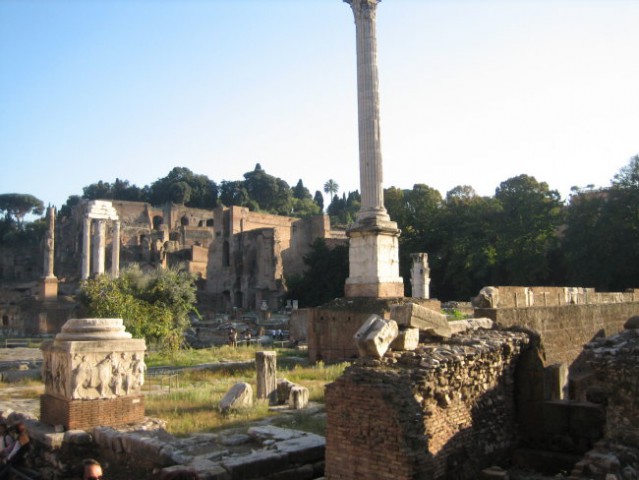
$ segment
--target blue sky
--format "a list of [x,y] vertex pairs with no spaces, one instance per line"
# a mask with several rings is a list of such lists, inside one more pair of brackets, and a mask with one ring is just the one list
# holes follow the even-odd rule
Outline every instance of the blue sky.
[[[142,187],[165,175],[175,166],[184,166],[218,181],[239,179],[259,162],[266,171],[294,185],[300,177],[311,191],[319,190],[332,177],[344,191],[358,189],[355,28],[349,5],[337,0],[0,0],[0,193],[30,193],[58,207],[88,184],[122,178]],[[481,195],[492,195],[502,181],[525,172],[567,196],[572,185],[607,186],[613,175],[639,151],[639,28],[639,1],[623,0],[383,0],[377,15],[382,139],[385,185],[408,188],[422,182],[444,193],[458,185],[472,185]]]

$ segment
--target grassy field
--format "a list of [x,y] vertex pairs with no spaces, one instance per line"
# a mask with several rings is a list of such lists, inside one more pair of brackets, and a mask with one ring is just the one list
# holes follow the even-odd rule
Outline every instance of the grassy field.
[[[249,369],[227,370],[222,371],[212,371],[200,370],[180,373],[179,387],[169,392],[147,395],[145,401],[147,415],[160,418],[167,421],[167,429],[170,433],[180,436],[196,432],[212,432],[223,429],[244,427],[250,423],[277,414],[270,411],[266,402],[255,400],[252,408],[223,415],[218,409],[218,404],[227,391],[237,382],[245,382],[251,384],[255,394],[256,386],[255,370]],[[324,386],[340,376],[347,364],[339,364],[326,366],[320,362],[315,366],[286,364],[278,368],[278,379],[284,378],[308,388],[311,402],[324,402]],[[324,422],[301,411],[292,416],[286,416],[282,423],[274,419],[275,424],[323,434]],[[245,360],[254,358],[254,351]],[[243,358],[233,358],[237,361]]]

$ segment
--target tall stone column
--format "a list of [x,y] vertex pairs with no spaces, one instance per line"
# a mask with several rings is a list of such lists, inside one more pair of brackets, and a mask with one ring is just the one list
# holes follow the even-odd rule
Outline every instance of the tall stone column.
[[82,257],[82,267],[81,276],[82,280],[87,280],[90,276],[90,269],[91,247],[91,230],[92,222],[91,218],[85,217],[83,224],[83,234]]
[[390,219],[384,206],[383,193],[383,176],[380,131],[380,114],[379,105],[376,32],[376,7],[380,0],[345,0],[352,8],[355,18],[356,32],[358,107],[359,155],[361,198],[361,208],[357,220],[361,222],[366,219],[375,218],[386,222]]
[[395,222],[392,222],[384,206],[383,189],[383,174],[381,148],[377,60],[376,26],[376,7],[380,0],[343,0],[350,5],[354,14],[356,31],[359,149],[360,187],[362,202],[356,225],[347,232],[349,239],[349,277],[346,282],[345,293],[347,297],[403,297],[403,281],[399,274],[399,251],[398,238],[400,233]]
[[[49,207],[47,211],[47,215],[48,227],[45,239],[44,250],[44,265],[40,296],[41,300],[46,301],[53,301],[57,299],[58,289],[58,280],[54,274],[55,230],[55,208]],[[39,331],[46,332],[46,328]]]
[[429,299],[430,295],[429,291],[430,279],[429,275],[430,271],[428,263],[428,255],[425,253],[414,253],[410,255],[412,260],[411,275],[412,297],[417,298]]
[[116,220],[113,225],[112,250],[112,257],[111,274],[114,279],[119,277],[120,247],[120,221]]
[[101,219],[95,220],[95,241],[93,263],[93,273],[97,275],[103,274],[105,269],[105,258],[106,236],[106,229],[105,220]]

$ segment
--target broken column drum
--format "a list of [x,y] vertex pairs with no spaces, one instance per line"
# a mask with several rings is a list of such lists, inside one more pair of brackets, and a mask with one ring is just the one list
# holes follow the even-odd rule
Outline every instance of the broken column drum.
[[72,319],[67,321],[53,341],[42,343],[43,358],[42,377],[45,384],[45,393],[41,397],[41,421],[53,425],[63,425],[68,429],[86,429],[96,426],[113,426],[142,421],[144,417],[144,404],[141,392],[146,368],[144,361],[145,340],[131,338],[131,334],[126,332],[121,319]]
[[256,352],[257,392],[257,399],[268,399],[270,403],[274,403],[276,399],[277,389],[276,360],[276,351],[263,351],[261,352]]
[[396,223],[391,220],[384,206],[383,191],[383,177],[379,119],[379,105],[375,17],[378,0],[344,0],[353,10],[356,27],[359,150],[361,206],[356,223],[347,233],[349,240],[349,277],[346,281],[345,292],[347,297],[403,297],[403,281],[399,274],[399,257],[398,238],[400,233]]

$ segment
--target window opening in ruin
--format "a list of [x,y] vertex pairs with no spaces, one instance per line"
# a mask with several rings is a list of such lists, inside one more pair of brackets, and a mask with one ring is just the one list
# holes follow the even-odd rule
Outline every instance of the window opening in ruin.
[[230,211],[226,209],[223,213],[223,232],[224,236],[228,236],[229,235],[230,227]]
[[163,217],[158,215],[157,215],[153,217],[153,228],[156,230],[158,230],[163,223]]
[[198,223],[198,227],[203,227],[204,225],[204,221],[202,220],[201,219]]
[[210,218],[212,219],[207,219],[206,222],[206,226],[209,227],[214,227],[214,219]]
[[236,291],[235,294],[235,306],[241,308],[242,306],[243,296],[241,291]]
[[226,267],[230,266],[230,246],[228,241],[225,241],[223,245],[223,266]]
[[5,314],[5,315],[2,316],[2,326],[5,327],[9,326],[9,316]]
[[187,216],[183,216],[180,221],[182,226],[188,226],[189,224],[189,220]]

